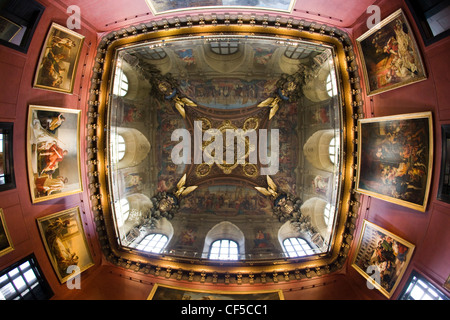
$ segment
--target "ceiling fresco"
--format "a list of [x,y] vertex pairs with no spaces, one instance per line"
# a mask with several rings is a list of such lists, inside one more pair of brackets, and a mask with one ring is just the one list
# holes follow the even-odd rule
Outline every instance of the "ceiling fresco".
[[[131,128],[142,134],[151,146],[142,161],[123,164],[125,160],[115,161],[115,156],[110,155],[111,187],[116,217],[120,222],[117,229],[120,245],[136,249],[143,236],[157,232],[172,235],[162,252],[175,255],[208,256],[204,244],[210,231],[218,224],[227,220],[243,233],[245,248],[240,248],[239,260],[287,256],[279,239],[284,225],[296,211],[300,216],[303,203],[310,198],[318,199],[336,208],[336,174],[339,170],[339,162],[332,163],[331,171],[316,170],[304,157],[303,148],[308,138],[319,129],[328,131],[339,142],[339,101],[333,93],[338,92],[336,78],[328,77],[335,72],[332,48],[299,41],[281,46],[276,38],[243,36],[205,36],[195,38],[138,44],[117,50],[114,74],[125,74],[127,90],[132,86],[144,86],[131,80],[143,76],[149,90],[130,99],[128,93],[122,96],[113,90],[110,109],[111,144],[118,142],[114,135],[123,136]],[[327,232],[319,232],[317,225],[308,215],[303,215],[307,227],[295,228],[297,235],[308,239],[313,247],[313,254],[326,252],[331,239],[335,212],[330,212],[331,217],[327,222]],[[314,72],[324,75],[324,81],[328,80],[328,90],[324,98],[312,101],[305,96],[303,86],[314,80]],[[161,202],[169,194],[174,194],[176,210],[161,208]],[[182,178],[192,191],[185,195],[174,191]],[[279,193],[268,196],[264,187],[267,179],[271,179]],[[279,195],[289,195],[294,201],[284,209],[278,204],[284,201]],[[135,205],[132,200],[137,194],[148,199],[147,205]],[[169,220],[171,225],[170,233],[160,228],[161,219]],[[172,137],[179,129],[188,133],[181,141]],[[210,146],[214,162],[205,161],[205,153]],[[175,152],[174,148],[186,142],[186,149]],[[122,78],[115,77],[111,87],[117,87]],[[195,162],[196,148],[204,158]],[[228,140],[229,132],[243,135]],[[110,145],[110,154],[118,150],[118,146]],[[207,134],[211,129],[215,135],[208,139]],[[125,141],[125,154],[131,152],[126,146],[129,142]],[[224,237],[236,237],[224,231]],[[242,141],[242,155],[237,154]],[[174,159],[181,154],[181,164]],[[124,198],[129,203],[123,208]],[[232,154],[227,158],[228,148]]]
[[[168,272],[176,268],[180,276],[189,271],[189,276],[211,274],[213,281],[232,272],[247,274],[250,282],[253,274],[275,266],[296,277],[318,274],[328,273],[341,267],[351,242],[358,203],[353,189],[354,160],[354,125],[360,113],[359,81],[349,38],[340,30],[323,26],[286,24],[284,34],[258,17],[247,26],[240,24],[237,30],[220,20],[196,25],[167,21],[160,26],[144,24],[108,34],[100,42],[92,80],[88,125],[88,157],[91,199],[101,245],[108,260],[115,264],[156,275],[162,267]],[[236,253],[225,258],[212,254],[213,242],[220,239],[235,243]],[[286,239],[303,239],[309,246],[304,252],[293,254]],[[162,240],[153,250],[146,244]]]

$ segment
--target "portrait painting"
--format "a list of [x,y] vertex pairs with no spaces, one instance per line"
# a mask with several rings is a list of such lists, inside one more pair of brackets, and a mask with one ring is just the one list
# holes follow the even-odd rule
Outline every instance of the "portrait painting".
[[33,86],[37,88],[73,94],[74,81],[82,47],[85,37],[54,22],[51,26],[44,43],[38,63]]
[[379,23],[357,39],[357,45],[362,62],[365,79],[367,95],[370,96],[427,79],[426,72],[423,63],[413,32],[402,10],[400,9]]
[[232,9],[233,8],[242,8],[267,10],[271,10],[289,13],[291,12],[295,3],[295,0],[271,0],[273,1],[265,0],[187,0],[177,1],[155,0],[145,0],[154,15],[158,15],[173,12],[196,9],[201,9],[214,8],[219,9],[223,7]]
[[80,122],[81,110],[30,105],[28,115],[27,142],[27,161],[30,192],[33,203],[49,200],[81,192],[82,188],[80,156]]
[[85,235],[79,209],[78,206],[70,209],[59,212],[37,219],[38,226],[46,251],[56,274],[61,283],[65,283],[68,279],[77,275],[94,265],[93,259]]
[[14,250],[14,247],[9,233],[7,227],[3,210],[4,209],[0,208],[0,257]]
[[390,202],[424,212],[427,204],[432,173],[433,157],[433,125],[431,112],[406,114],[383,117],[358,119],[358,157],[356,191],[374,197]]
[[265,291],[238,292],[222,291],[215,291],[191,289],[159,284],[155,284],[153,287],[151,292],[148,297],[148,300],[285,300],[281,290]]
[[352,263],[352,267],[356,269],[368,282],[368,287],[376,288],[384,295],[388,298],[390,298],[399,284],[404,273],[411,259],[415,246],[407,241],[380,227],[364,219],[356,251]]

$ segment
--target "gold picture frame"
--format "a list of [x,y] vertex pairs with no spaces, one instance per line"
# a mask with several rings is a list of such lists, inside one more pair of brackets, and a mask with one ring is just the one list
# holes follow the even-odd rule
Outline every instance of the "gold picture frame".
[[165,285],[156,283],[153,287],[147,299],[148,300],[284,300],[284,296],[282,290],[261,290],[237,292],[220,290],[205,290],[186,288],[175,286]]
[[415,245],[382,228],[367,220],[363,220],[363,224],[358,242],[357,248],[354,255],[351,266],[366,279],[368,288],[377,288],[386,298],[391,298],[408,266],[415,248]]
[[81,273],[94,265],[94,263],[84,231],[83,224],[81,219],[79,207],[76,207],[59,212],[37,219],[38,228],[47,253],[56,274],[60,282],[63,283],[69,279]]
[[55,23],[52,24],[44,42],[44,45],[38,63],[33,84],[34,88],[42,89],[72,94],[73,90],[77,67],[85,37],[69,29]]
[[414,113],[362,119],[358,119],[358,158],[356,184],[355,190],[360,193],[371,196],[393,203],[424,212],[427,206],[433,166],[433,124],[431,112]]
[[80,128],[81,110],[43,106],[31,105],[29,107],[27,125],[27,165],[31,197],[33,203],[40,202],[82,192],[83,188],[82,184],[80,154]]
[[7,227],[3,210],[4,209],[0,208],[0,257],[14,250],[14,246]]
[[363,34],[356,41],[362,65],[366,87],[366,92],[368,96],[375,95],[421,81],[427,79],[427,75],[417,43],[409,23],[402,9],[399,9]]

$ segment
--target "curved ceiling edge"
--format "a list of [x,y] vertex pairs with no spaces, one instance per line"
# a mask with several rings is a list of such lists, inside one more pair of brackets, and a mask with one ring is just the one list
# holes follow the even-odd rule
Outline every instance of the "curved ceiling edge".
[[[115,265],[138,272],[182,280],[218,283],[262,283],[295,280],[328,274],[340,270],[346,261],[352,241],[359,209],[359,196],[354,191],[355,184],[357,119],[363,116],[360,80],[351,41],[345,32],[336,28],[310,22],[295,23],[290,20],[284,23],[263,16],[250,21],[228,20],[219,20],[208,21],[200,20],[172,21],[165,20],[134,26],[118,31],[112,32],[102,38],[99,44],[92,77],[88,106],[87,135],[87,155],[89,191],[96,229],[102,250],[107,260]],[[340,73],[340,83],[342,91],[341,146],[341,186],[337,227],[333,242],[332,250],[328,253],[307,259],[295,258],[274,260],[267,262],[230,262],[212,263],[201,260],[170,258],[164,259],[136,255],[130,250],[119,248],[111,219],[111,204],[109,203],[107,175],[107,157],[106,116],[109,98],[108,85],[110,71],[112,67],[111,60],[116,47],[139,41],[184,36],[206,34],[268,34],[276,37],[280,37],[280,41],[291,39],[305,39],[334,45]]]

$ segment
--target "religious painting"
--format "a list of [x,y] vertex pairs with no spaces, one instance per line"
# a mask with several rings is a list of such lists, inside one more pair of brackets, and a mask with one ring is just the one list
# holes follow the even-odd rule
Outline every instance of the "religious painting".
[[185,80],[181,81],[180,88],[187,96],[195,97],[197,103],[203,106],[216,109],[223,109],[227,110],[243,108],[253,106],[259,102],[267,98],[272,91],[275,90],[274,82],[263,80],[251,80],[247,81],[242,79],[222,79],[200,80],[191,79],[193,80]]
[[212,186],[201,186],[192,193],[183,198],[182,203],[181,212],[188,214],[199,214],[208,213],[219,216],[225,216],[232,217],[245,214],[252,215],[272,215],[272,205],[271,201],[259,193],[253,188],[245,186],[223,185],[214,185]]
[[14,250],[14,247],[9,233],[6,224],[4,213],[2,208],[0,208],[0,257]]
[[51,26],[44,43],[37,67],[33,86],[37,88],[66,93],[73,94],[74,81],[77,67],[80,56],[81,50],[85,37],[54,22]]
[[372,28],[356,40],[362,62],[368,96],[374,95],[420,81],[425,80],[427,77],[421,56],[412,30],[402,10],[400,9]]
[[63,283],[94,265],[93,259],[89,247],[83,228],[83,223],[81,219],[79,207],[75,207],[70,209],[56,213],[37,219],[39,230],[47,253],[56,274],[60,282]]
[[364,220],[357,248],[351,265],[367,280],[367,284],[369,288],[376,288],[384,295],[388,298],[392,296],[410,262],[415,246],[407,241],[384,229],[366,220]]
[[49,200],[81,192],[82,188],[80,156],[80,122],[81,110],[30,105],[28,116],[27,141],[28,172],[30,192],[33,203]]
[[266,0],[205,0],[176,1],[155,0],[145,0],[154,15],[157,15],[181,11],[197,9],[221,9],[225,8],[232,9],[246,9],[244,8],[253,9],[270,10],[290,13],[294,6],[296,0],[274,0],[270,1]]
[[238,292],[222,291],[217,291],[201,290],[171,286],[159,284],[155,284],[153,287],[151,292],[148,297],[148,300],[284,300],[284,296],[281,290],[263,291]]
[[358,120],[358,158],[356,191],[371,196],[417,210],[424,212],[426,208],[431,180],[433,160],[433,127],[431,111],[422,113],[404,114],[400,115],[362,119]]

